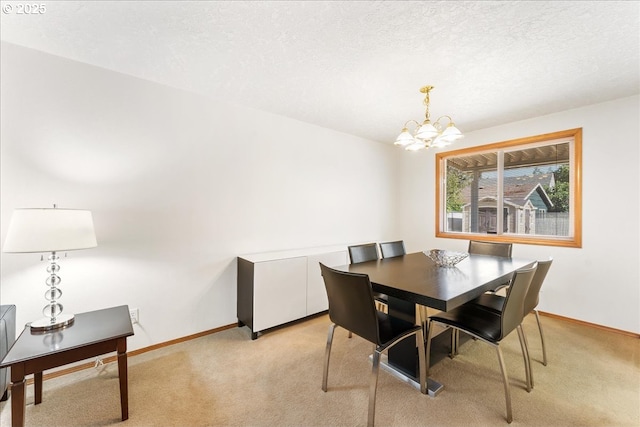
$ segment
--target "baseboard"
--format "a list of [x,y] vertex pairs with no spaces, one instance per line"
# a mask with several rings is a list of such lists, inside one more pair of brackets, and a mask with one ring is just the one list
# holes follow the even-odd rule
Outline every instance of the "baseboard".
[[538,311],[540,315],[565,321],[606,331],[640,339],[640,334],[618,329],[605,326],[584,321],[541,311]]

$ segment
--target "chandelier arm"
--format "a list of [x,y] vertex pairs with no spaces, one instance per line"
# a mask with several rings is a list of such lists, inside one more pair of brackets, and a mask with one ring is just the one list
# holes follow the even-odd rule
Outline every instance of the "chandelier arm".
[[439,123],[440,120],[444,118],[447,118],[449,121],[448,125],[449,124],[455,124],[452,118],[448,115],[442,115],[444,116],[440,116],[435,122],[435,123]]
[[405,123],[403,127],[406,128],[408,128],[408,125],[411,123],[415,124],[417,128],[418,127],[420,126],[420,123],[415,120],[409,120],[406,122]]

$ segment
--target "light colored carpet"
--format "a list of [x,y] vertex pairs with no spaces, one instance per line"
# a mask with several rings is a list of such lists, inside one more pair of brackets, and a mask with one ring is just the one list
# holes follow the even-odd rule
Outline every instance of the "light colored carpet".
[[[268,332],[252,342],[247,328],[235,328],[129,358],[129,420],[120,423],[119,393],[116,364],[109,364],[100,369],[90,369],[45,381],[42,404],[34,406],[32,386],[27,392],[26,426],[355,426],[366,425],[371,344],[355,336],[348,340],[346,331],[338,329],[334,341],[327,394],[321,390],[322,366],[329,318],[325,315]],[[634,338],[548,317],[542,318],[548,344],[549,366],[542,366],[541,347],[534,316],[530,314],[524,322],[531,350],[535,386],[531,393],[526,393],[524,369],[516,332],[505,340],[503,349],[511,383],[514,426],[640,426],[640,340]],[[445,385],[444,391],[435,398],[427,397],[381,369],[378,387],[376,426],[507,426],[504,393],[495,350],[482,342],[470,340],[461,346],[460,355],[453,359],[446,358],[431,369],[431,377]],[[0,403],[0,425],[10,427],[11,411],[10,401]]]

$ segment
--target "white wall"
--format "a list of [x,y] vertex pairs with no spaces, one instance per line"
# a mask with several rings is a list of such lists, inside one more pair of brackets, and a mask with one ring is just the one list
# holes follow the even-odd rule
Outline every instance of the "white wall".
[[[639,132],[640,103],[638,95],[614,101],[466,134],[463,142],[456,145],[455,149],[582,127],[583,131],[583,244],[581,249],[551,247],[519,244],[514,246],[514,256],[534,259],[555,258],[543,288],[539,310],[635,333],[640,333],[639,223],[640,217]],[[415,153],[402,152],[400,185],[404,188],[401,221],[408,251],[436,248],[467,250],[468,240],[435,239],[435,150]]]
[[[13,208],[52,206],[89,209],[93,212],[99,246],[95,249],[73,252],[62,262],[62,302],[70,313],[124,304],[140,309],[140,320],[128,348],[135,349],[236,322],[236,256],[245,253],[402,238],[411,252],[437,247],[464,250],[467,241],[434,238],[434,151],[412,153],[275,115],[234,105],[224,100],[212,100],[142,80],[4,43],[1,47],[0,222],[3,243]],[[577,127],[583,127],[583,249],[518,245],[513,249],[516,256],[539,258],[553,256],[555,260],[543,289],[540,310],[633,332],[640,333],[638,162],[639,158],[638,96],[467,134],[460,147],[484,144]],[[44,301],[46,266],[36,254],[1,254],[0,303],[17,305],[18,326],[39,317]]]
[[[13,208],[60,206],[92,210],[99,247],[71,253],[61,264],[64,311],[74,313],[123,304],[140,309],[140,320],[128,348],[135,349],[236,322],[236,256],[241,254],[394,238],[398,152],[388,146],[275,115],[200,96],[2,42],[1,103],[1,237],[3,243]],[[44,303],[46,265],[36,254],[1,254],[0,303],[17,305],[18,326],[39,317]]]

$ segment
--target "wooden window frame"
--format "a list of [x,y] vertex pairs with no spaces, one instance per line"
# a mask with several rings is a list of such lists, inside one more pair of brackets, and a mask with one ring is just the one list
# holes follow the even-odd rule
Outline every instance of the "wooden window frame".
[[[582,248],[582,128],[576,128],[562,131],[466,148],[450,151],[436,153],[436,212],[435,236],[441,238],[447,238],[528,244],[578,248]],[[444,231],[446,203],[444,199],[446,192],[444,188],[446,172],[444,166],[446,158],[476,154],[489,151],[497,151],[558,140],[559,139],[573,138],[570,160],[571,203],[570,210],[572,217],[570,236],[556,236],[534,235],[530,237],[522,234],[492,234],[484,233],[452,232]]]

